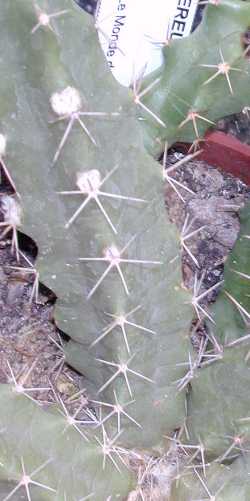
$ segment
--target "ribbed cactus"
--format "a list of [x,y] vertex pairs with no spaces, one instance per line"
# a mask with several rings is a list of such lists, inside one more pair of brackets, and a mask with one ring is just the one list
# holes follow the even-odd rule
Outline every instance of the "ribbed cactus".
[[249,42],[247,36],[250,24],[250,10],[249,3],[241,0],[208,0],[208,4],[203,15],[203,21],[193,34],[187,39],[175,40],[170,40],[163,49],[164,65],[146,78],[137,96],[147,109],[138,106],[138,113],[143,119],[142,124],[144,132],[146,147],[152,154],[156,155],[163,151],[166,140],[169,145],[177,141],[194,142],[194,147],[202,146],[202,137],[207,128],[213,126],[220,117],[241,111],[249,102]]
[[[168,436],[184,426],[187,417],[191,443],[201,438],[211,457],[225,453],[227,442],[213,448],[211,436],[196,424],[196,402],[199,398],[199,381],[205,381],[220,361],[200,370],[189,337],[190,327],[195,311],[202,313],[199,296],[183,289],[181,272],[182,237],[168,220],[164,206],[162,168],[144,151],[142,130],[137,119],[137,111],[130,92],[117,86],[106,67],[92,22],[71,0],[54,0],[52,9],[47,0],[40,1],[38,6],[30,0],[14,0],[3,4],[0,13],[1,38],[4,53],[1,59],[0,108],[0,156],[6,174],[16,194],[4,196],[1,209],[4,216],[2,236],[12,231],[12,248],[18,260],[20,256],[18,230],[34,238],[39,251],[35,266],[29,265],[34,278],[32,300],[36,299],[38,279],[56,293],[55,319],[57,326],[71,337],[64,345],[66,360],[85,376],[89,394],[95,412],[90,419],[82,420],[59,405],[45,411],[29,398],[31,393],[17,381],[10,366],[10,385],[1,385],[0,444],[0,492],[3,500],[14,499],[24,487],[28,499],[75,501],[92,498],[98,501],[127,497],[135,482],[134,476],[129,470],[129,460],[138,448],[160,454],[168,445]],[[171,44],[167,52],[170,62],[179,62],[182,52],[187,66],[186,47],[196,55],[205,53],[199,64],[210,64],[219,51],[224,56],[225,36],[234,49],[236,33],[245,29],[250,16],[247,2],[229,3],[222,0],[223,13],[231,19],[230,30],[225,33],[219,8],[218,18],[208,9],[201,28],[188,40]],[[228,113],[226,90],[232,102],[245,103],[246,96],[231,97],[231,80],[216,78],[204,86],[193,74],[194,59],[189,64],[190,82],[181,71],[174,85],[181,103],[190,103],[197,94],[198,81],[201,94],[209,93],[209,84],[218,87],[218,95],[226,98],[223,107],[221,102],[219,117]],[[154,136],[161,142],[176,136],[180,118],[179,105],[175,103],[175,114],[171,111],[173,136]],[[243,346],[225,348],[224,366],[229,365],[232,352],[240,364]],[[228,335],[223,327],[217,343],[235,340],[238,336]],[[207,31],[213,21],[214,27],[209,55]],[[234,306],[231,296],[240,303],[242,299],[232,293],[229,285],[226,298]],[[246,280],[243,262],[234,279]],[[238,78],[246,83],[245,66],[240,66]],[[241,319],[236,316],[241,336],[245,333]],[[186,390],[190,381],[193,389],[186,402]],[[210,69],[199,68],[198,72],[207,75]],[[221,433],[232,433],[225,424]],[[159,90],[157,81],[153,90],[156,97]],[[236,20],[231,17],[233,5]]]
[[250,204],[242,212],[240,237],[225,266],[225,281],[220,294],[213,308],[210,312],[215,323],[209,325],[209,329],[213,343],[208,349],[214,348],[206,362],[211,363],[198,370],[193,380],[188,402],[188,416],[187,421],[191,439],[195,443],[200,440],[204,444],[209,458],[224,455],[234,438],[243,434],[250,439],[250,420],[246,419],[249,415],[249,326],[249,315],[250,307],[249,284],[250,257],[249,252],[250,214]]
[[249,469],[249,456],[246,458],[240,457],[231,464],[230,465],[216,464],[207,467],[206,472],[206,478],[203,478],[198,469],[191,471],[185,475],[183,475],[179,481],[178,486],[174,491],[171,498],[171,501],[192,501],[197,500],[234,501],[237,499],[243,501],[247,501],[250,496]]
[[27,499],[38,500],[76,500],[85,499],[105,500],[112,496],[121,498],[129,492],[133,484],[132,475],[126,467],[126,457],[118,447],[114,436],[108,436],[104,429],[99,431],[90,428],[86,433],[76,416],[71,416],[65,412],[64,408],[60,407],[44,411],[35,403],[29,399],[31,393],[27,390],[22,389],[12,381],[10,385],[2,385],[0,390],[1,408],[1,425],[0,448],[1,465],[0,476],[0,501],[11,499],[21,499],[22,488],[25,487]]
[[182,436],[178,442],[179,451],[185,450],[185,443],[187,455],[184,459],[175,484],[172,489],[171,501],[180,500],[189,501],[207,496],[220,501],[238,499],[243,501],[249,498],[249,445],[250,441],[249,390],[249,293],[249,254],[250,206],[249,203],[241,213],[241,230],[239,238],[225,266],[225,281],[215,305],[210,309],[209,314],[214,323],[208,321],[208,335],[210,342],[202,362],[194,372],[187,400],[187,416],[186,427],[188,435],[188,442]]
[[[104,447],[105,434],[124,446],[157,447],[164,442],[164,434],[181,425],[185,415],[185,395],[178,392],[175,382],[185,375],[189,349],[188,331],[192,316],[191,295],[181,287],[180,244],[176,230],[168,221],[164,210],[162,170],[144,153],[140,129],[136,122],[134,105],[127,92],[118,88],[106,70],[93,28],[88,20],[71,1],[59,1],[53,7],[53,17],[44,17],[44,11],[50,12],[45,2],[37,10],[31,1],[23,0],[4,5],[1,11],[1,25],[7,28],[3,30],[3,43],[8,54],[2,61],[1,96],[8,94],[8,106],[1,108],[1,135],[7,138],[4,160],[20,197],[6,197],[4,204],[10,208],[4,224],[30,235],[38,245],[39,253],[35,269],[42,282],[57,294],[55,318],[59,328],[70,334],[72,341],[65,347],[66,359],[89,379],[92,399],[103,403],[104,438],[101,424],[94,434],[99,433]],[[92,492],[91,481],[99,484],[94,499],[100,499],[129,490],[131,474],[126,473],[122,482],[114,469],[114,481],[107,470],[105,474],[97,460],[93,467],[89,488],[74,487],[70,480],[65,480],[66,487],[60,487],[60,479],[48,482],[62,497],[62,488],[73,499]],[[20,468],[20,455],[27,463],[27,455],[14,439],[12,443],[7,444],[18,459],[8,477],[16,481]],[[50,430],[62,419],[56,415],[55,424],[39,409]],[[84,461],[88,459],[87,446],[81,441],[80,449]],[[65,445],[66,468],[70,469],[71,457]],[[58,454],[56,450],[50,453],[58,469]],[[96,439],[92,436],[89,447],[96,449]],[[1,422],[4,430],[12,412]],[[11,86],[7,75],[11,67],[13,78]],[[100,478],[104,475],[108,483],[107,489]],[[32,405],[19,399],[19,406]],[[18,256],[18,239],[14,247]],[[18,437],[20,432],[13,422]],[[52,462],[47,467],[53,472]],[[54,494],[50,492],[45,494],[53,498]]]
[[[65,348],[67,360],[95,385],[95,400],[115,404],[114,391],[121,406],[134,399],[128,410],[132,420],[124,419],[123,434],[125,443],[141,446],[156,445],[161,442],[164,432],[170,432],[176,424],[181,425],[185,412],[184,395],[179,395],[173,382],[183,377],[189,348],[188,331],[192,316],[191,296],[181,288],[180,247],[176,230],[168,223],[164,209],[162,174],[161,169],[142,151],[140,131],[133,116],[134,108],[125,91],[115,91],[116,86],[108,74],[104,88],[105,67],[101,60],[99,68],[101,87],[93,86],[96,80],[89,81],[92,61],[101,59],[93,30],[81,28],[83,22],[76,7],[67,17],[67,30],[65,16],[59,18],[64,31],[63,41],[55,33],[41,29],[31,33],[35,18],[32,4],[19,2],[5,8],[11,22],[16,17],[18,24],[14,37],[20,32],[20,59],[34,60],[31,75],[27,75],[26,65],[19,63],[14,69],[16,86],[14,99],[18,94],[24,100],[13,123],[12,115],[3,117],[3,128],[9,140],[8,162],[19,167],[12,173],[21,196],[23,212],[21,230],[34,238],[40,250],[36,266],[42,282],[58,295],[55,316],[58,327],[71,335],[72,341]],[[80,47],[73,47],[72,31],[81,33],[85,49],[81,56]],[[76,63],[69,49],[70,38],[75,54],[80,56]],[[17,145],[11,152],[11,125]],[[71,2],[61,2],[61,11],[73,6]],[[82,131],[83,120],[90,132]],[[40,71],[43,65],[43,75],[49,75],[44,81]],[[29,107],[29,123],[24,127]],[[64,129],[72,126],[66,138]],[[88,113],[82,96],[86,96]],[[91,58],[85,56],[95,49]],[[31,178],[36,188],[31,189]],[[39,138],[38,142],[32,141],[34,136]],[[39,88],[39,101],[35,98]],[[25,20],[19,23],[20,15]],[[62,147],[62,136],[66,142]],[[52,60],[54,69],[51,76]]]

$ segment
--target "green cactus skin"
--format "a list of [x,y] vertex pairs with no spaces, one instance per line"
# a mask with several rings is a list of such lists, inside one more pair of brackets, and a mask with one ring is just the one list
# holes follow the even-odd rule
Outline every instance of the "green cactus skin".
[[246,457],[235,460],[231,465],[214,464],[206,468],[206,477],[198,470],[194,472],[186,471],[184,475],[178,481],[174,487],[169,501],[195,501],[202,500],[229,501],[247,501],[250,497],[250,488],[249,473],[250,459],[247,455]]
[[[217,345],[214,351],[214,360],[197,370],[193,378],[187,400],[187,425],[189,440],[189,444],[202,446],[204,453],[204,458],[193,462],[193,470],[184,468],[178,479],[173,486],[170,501],[195,501],[207,495],[209,499],[220,501],[236,500],[243,501],[248,500],[250,495],[249,472],[249,462],[250,422],[249,409],[250,405],[249,392],[249,289],[250,270],[249,257],[250,203],[240,213],[241,228],[239,237],[225,265],[224,274],[225,278],[223,287],[216,302],[209,312],[215,323],[208,322],[208,328],[212,339],[217,339]],[[206,473],[205,478],[203,474],[204,468]]]
[[[39,253],[36,268],[43,283],[57,294],[55,317],[58,327],[71,335],[72,341],[64,348],[68,362],[86,376],[95,390],[91,392],[94,399],[110,404],[114,403],[114,390],[121,406],[134,399],[127,411],[134,421],[122,418],[123,444],[141,447],[157,446],[176,425],[181,427],[185,414],[185,395],[178,392],[175,382],[185,375],[190,348],[188,333],[193,313],[190,294],[181,287],[180,243],[178,233],[168,221],[164,210],[162,173],[158,165],[145,154],[133,104],[125,90],[120,89],[104,66],[103,56],[88,18],[70,0],[56,1],[53,7],[54,11],[71,10],[54,20],[56,33],[41,26],[33,35],[31,31],[36,24],[36,16],[32,2],[18,0],[5,5],[1,12],[1,25],[8,27],[4,32],[3,40],[8,56],[2,63],[2,94],[8,93],[8,108],[1,111],[2,132],[7,135],[6,163],[13,167],[11,172],[21,197],[22,212],[21,230],[31,236],[38,245]],[[80,90],[89,111],[119,112],[119,116],[91,117],[80,116],[97,142],[97,147],[84,132],[76,119],[66,143],[53,165],[53,159],[69,119],[49,124],[56,117],[50,106],[53,96],[54,109],[68,95],[77,102],[78,97],[71,88]],[[77,173],[86,173],[81,181],[86,188],[86,174],[90,170],[99,189],[118,198],[97,197],[107,215],[101,211],[94,199],[90,201],[72,224],[68,224],[72,216],[87,196],[83,193],[67,196],[59,192],[76,190]],[[116,269],[111,270],[94,293],[94,288],[109,263],[82,261],[78,258],[101,258],[109,247],[109,252],[124,248],[130,241],[129,247],[121,257],[128,260],[142,260],[146,263],[121,263],[121,273]],[[126,324],[127,340],[119,325],[96,345],[91,346],[114,319],[111,315],[124,315],[136,309],[126,320],[133,325]],[[107,391],[100,391],[115,372],[115,367],[99,361],[122,364],[130,360],[128,376],[130,388],[122,373],[107,387]],[[113,173],[103,186],[99,187],[96,168],[102,179],[114,169]],[[118,420],[115,416],[106,424],[116,430]],[[11,67],[13,81],[10,87],[7,72]],[[46,1],[40,6],[49,11]]]
[[[233,440],[227,437],[238,437],[243,433],[246,440],[250,438],[250,420],[246,419],[249,415],[250,400],[249,395],[249,284],[249,253],[250,203],[241,212],[241,229],[239,238],[225,266],[225,280],[224,285],[216,302],[211,311],[215,324],[208,327],[217,340],[218,346],[214,362],[198,370],[192,382],[192,387],[188,399],[188,414],[187,423],[192,443],[203,442],[208,458],[216,458],[224,454]],[[232,270],[245,274],[243,276],[239,275]],[[232,302],[232,298],[236,303]]]
[[[192,297],[181,285],[181,238],[168,220],[164,210],[162,173],[157,165],[144,151],[142,134],[131,95],[116,84],[106,68],[91,21],[71,0],[54,0],[53,11],[58,17],[39,17],[43,11],[52,13],[48,0],[41,0],[38,11],[31,0],[13,0],[3,4],[0,13],[1,38],[5,51],[1,59],[0,106],[0,134],[7,139],[6,149],[1,152],[18,193],[5,221],[12,228],[28,234],[38,245],[39,253],[35,269],[41,281],[57,295],[55,318],[58,327],[70,335],[71,340],[65,347],[66,360],[84,375],[94,401],[102,402],[102,419],[109,437],[117,437],[116,444],[124,446],[162,451],[165,436],[184,425],[187,409],[191,443],[202,440],[207,455],[219,457],[227,450],[227,434],[234,432],[229,415],[216,428],[207,424],[202,393],[207,392],[209,409],[215,409],[210,379],[221,384],[221,402],[234,364],[235,379],[227,405],[234,406],[236,389],[241,385],[242,400],[233,422],[246,417],[248,368],[245,346],[225,347],[223,359],[196,371],[186,409],[186,391],[178,391],[178,381],[183,381],[194,356],[189,339],[189,331],[193,313]],[[20,479],[22,460],[28,472],[51,459],[39,473],[38,480],[56,491],[39,491],[40,499],[75,501],[94,492],[94,499],[102,501],[110,496],[126,497],[133,484],[133,477],[118,459],[121,476],[110,460],[103,470],[102,434],[103,427],[83,429],[90,441],[84,440],[74,428],[69,430],[58,410],[45,411],[7,385],[0,387],[1,411],[0,475],[3,500],[8,498]],[[230,49],[233,55],[230,64],[239,64],[244,71],[248,62],[242,62],[238,36],[250,21],[249,6],[246,2],[226,2],[222,0],[216,12],[209,7],[202,25],[186,43],[185,62],[189,53],[193,53],[192,64],[213,64],[218,44],[226,58]],[[221,76],[201,87],[204,78],[210,78],[211,69],[199,68],[192,75],[187,92],[183,91],[186,62],[179,77],[179,88],[174,84],[175,94],[202,111],[212,108],[209,91],[213,87],[212,98],[217,101],[218,117],[226,115],[229,103],[245,104],[244,86],[248,83],[248,75],[239,71],[240,91],[232,97]],[[234,317],[236,335],[223,328],[217,339],[224,340],[245,336],[237,308]],[[244,307],[248,298],[243,277],[238,274],[237,299]],[[167,52],[171,62],[177,59],[182,42],[174,42]],[[171,119],[172,141],[181,122],[177,111]],[[228,17],[228,26],[219,36],[222,14]],[[241,239],[237,257],[246,252],[246,242]],[[182,139],[192,138],[192,128],[187,127]],[[247,274],[245,256],[238,271]],[[248,430],[245,421],[235,431]],[[215,36],[206,36],[213,23]],[[67,127],[71,128],[64,144],[62,142]],[[163,144],[167,137],[157,134]],[[75,213],[86,200],[81,212]],[[13,249],[18,253],[18,240]],[[214,432],[223,439],[214,439]],[[12,482],[7,490],[6,480]],[[164,86],[165,77],[158,83]],[[237,83],[233,74],[232,85]],[[203,422],[199,422],[201,410]]]
[[[159,155],[164,149],[166,140],[169,145],[177,141],[192,142],[202,138],[207,128],[212,126],[215,121],[224,116],[241,111],[243,107],[249,105],[249,86],[250,82],[249,67],[249,58],[244,54],[246,49],[242,39],[244,34],[250,26],[250,4],[241,0],[221,0],[212,2],[206,7],[202,22],[194,33],[186,39],[172,40],[163,50],[165,60],[161,68],[144,79],[142,90],[149,89],[141,98],[141,102],[162,121],[165,127],[147,112],[138,107],[138,112],[142,120],[145,144],[149,152],[155,156]],[[202,65],[217,65],[224,62],[231,66],[227,79],[222,67],[207,67]],[[196,117],[198,135],[195,131],[190,112],[197,112],[202,118]],[[208,81],[220,68],[221,72],[215,79]]]
[[[224,273],[224,284],[223,289],[212,309],[212,315],[216,324],[216,335],[219,342],[226,344],[234,341],[246,334],[246,323],[249,322],[250,302],[249,286],[250,266],[249,238],[250,232],[250,204],[248,203],[244,210],[240,214],[240,221],[241,225],[240,234],[234,247],[226,262]],[[242,314],[238,314],[240,310]]]
[[63,409],[55,407],[47,411],[41,409],[38,404],[29,399],[31,395],[28,390],[24,392],[16,392],[16,385],[1,385],[0,390],[1,407],[0,426],[1,431],[0,440],[0,456],[1,460],[0,477],[0,489],[1,501],[9,499],[21,499],[21,485],[17,492],[17,498],[9,494],[18,485],[22,478],[22,462],[27,475],[32,473],[42,465],[45,466],[30,478],[51,488],[50,490],[34,485],[29,485],[31,499],[35,501],[60,501],[65,499],[70,501],[83,499],[92,493],[95,500],[102,501],[110,496],[122,498],[126,496],[133,486],[134,482],[133,476],[123,463],[125,456],[115,451],[116,443],[104,454],[102,447],[103,439],[102,435],[97,429],[85,429],[76,422],[75,426],[69,423]]

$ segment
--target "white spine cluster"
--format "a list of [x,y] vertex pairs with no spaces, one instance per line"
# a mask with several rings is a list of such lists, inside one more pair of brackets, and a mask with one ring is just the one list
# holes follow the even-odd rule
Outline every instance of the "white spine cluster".
[[52,108],[56,115],[63,117],[70,116],[75,113],[79,112],[82,106],[80,94],[78,90],[73,87],[69,86],[60,92],[53,93],[50,99],[50,103]]
[[0,134],[0,158],[4,157],[4,156],[6,152],[6,145],[7,141],[6,136],[5,136],[2,134]]
[[92,169],[90,170],[85,172],[81,172],[77,173],[77,181],[76,183],[79,189],[84,193],[88,193],[91,191],[98,191],[102,183],[101,179],[101,175],[99,171],[96,169]]
[[111,246],[105,249],[104,254],[105,258],[111,262],[119,262],[121,255],[117,247],[113,244]]
[[2,198],[1,205],[1,209],[4,215],[5,222],[11,226],[12,227],[17,227],[21,225],[21,207],[17,202],[14,197],[7,195]]
[[50,19],[49,15],[44,12],[42,12],[38,15],[38,19],[40,26],[45,26],[45,27],[49,25],[50,23]]

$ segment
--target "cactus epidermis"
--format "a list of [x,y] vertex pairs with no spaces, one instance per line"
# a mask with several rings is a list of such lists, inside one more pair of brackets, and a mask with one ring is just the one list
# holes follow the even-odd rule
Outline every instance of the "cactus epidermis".
[[[135,92],[135,98],[138,104],[138,112],[142,119],[141,123],[144,131],[146,147],[152,154],[156,155],[163,151],[166,140],[169,145],[177,141],[195,142],[195,146],[202,145],[202,138],[207,128],[213,126],[218,119],[224,116],[241,111],[244,107],[249,105],[249,86],[250,82],[249,65],[249,44],[244,42],[250,26],[250,4],[241,0],[219,0],[209,2],[204,12],[202,22],[193,34],[186,39],[174,40],[169,40],[163,49],[164,61],[162,67],[146,78],[141,89]],[[145,108],[140,107],[140,101]]]

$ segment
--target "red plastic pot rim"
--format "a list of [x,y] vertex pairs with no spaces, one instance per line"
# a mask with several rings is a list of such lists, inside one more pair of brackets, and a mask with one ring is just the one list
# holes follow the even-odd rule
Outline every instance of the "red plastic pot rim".
[[[250,187],[250,146],[241,142],[233,136],[219,131],[209,131],[205,136],[204,140],[201,144],[201,148],[202,150],[200,154],[197,158],[197,160],[203,160],[208,164],[231,174],[240,179]],[[186,151],[190,148],[190,144],[182,143],[178,143],[178,146]]]

